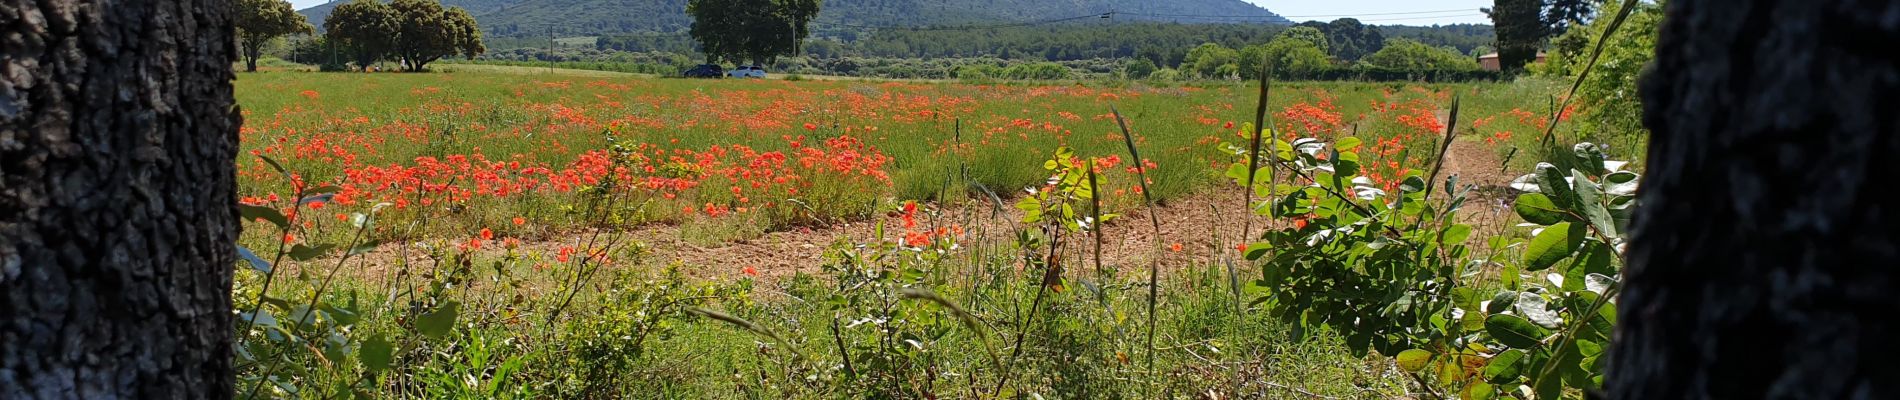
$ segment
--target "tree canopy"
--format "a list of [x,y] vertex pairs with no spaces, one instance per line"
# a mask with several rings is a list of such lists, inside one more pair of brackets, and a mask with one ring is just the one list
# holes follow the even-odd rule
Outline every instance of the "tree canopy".
[[395,54],[410,71],[421,71],[427,64],[443,57],[459,55],[475,58],[486,50],[477,23],[464,9],[457,7],[445,7],[437,0],[394,0],[389,6],[397,15]]
[[797,54],[800,44],[809,34],[808,23],[819,14],[821,0],[689,0],[686,11],[695,20],[688,33],[700,44],[701,51],[713,62],[728,60],[736,62],[746,60],[758,63],[770,63],[780,56]]
[[1204,78],[1226,77],[1220,74],[1221,67],[1230,64],[1235,64],[1239,59],[1239,53],[1234,50],[1215,43],[1206,43],[1189,50],[1181,68]]
[[1281,32],[1274,40],[1278,40],[1283,38],[1288,39],[1305,41],[1314,45],[1323,51],[1330,51],[1330,43],[1326,34],[1316,28],[1304,26],[1297,26]]
[[1417,41],[1403,38],[1388,39],[1381,50],[1366,57],[1361,61],[1374,66],[1393,69],[1418,70],[1474,70],[1480,67],[1472,58],[1467,57],[1454,49],[1434,47]]
[[314,33],[314,27],[309,24],[304,16],[296,12],[291,4],[282,0],[237,0],[235,4],[234,24],[237,30],[247,71],[257,71],[257,59],[261,56],[264,46],[272,40],[283,36],[300,33],[307,34]]
[[408,71],[421,71],[431,62],[450,56],[476,57],[486,51],[481,32],[474,18],[460,7],[444,7],[439,0],[396,0],[387,4],[374,0],[356,0],[351,3],[337,6],[325,22],[328,39],[348,50],[360,69],[393,55]]
[[1319,31],[1306,27],[1296,27],[1285,32],[1263,46],[1251,47],[1246,52],[1248,60],[1242,62],[1242,67],[1250,74],[1257,73],[1260,67],[1257,63],[1264,59],[1278,76],[1301,78],[1309,77],[1314,73],[1332,67],[1332,63],[1326,50],[1323,36],[1316,38],[1311,34]]
[[1534,60],[1548,34],[1548,30],[1542,15],[1542,0],[1496,0],[1493,7],[1484,10],[1492,20],[1496,28],[1496,41],[1495,46],[1498,50],[1500,66],[1504,71],[1515,71]]
[[1551,0],[1546,3],[1543,20],[1547,31],[1552,35],[1561,35],[1572,27],[1586,23],[1594,16],[1597,5],[1594,0]]
[[375,0],[355,0],[350,3],[336,6],[324,23],[327,37],[330,42],[343,48],[350,54],[356,63],[357,68],[366,68],[380,60],[395,48],[397,27],[400,22],[399,18],[391,6]]
[[1314,28],[1324,33],[1327,40],[1327,49],[1333,56],[1346,61],[1354,61],[1379,50],[1385,43],[1384,35],[1378,27],[1363,24],[1359,20],[1351,18],[1341,18],[1328,23],[1313,21],[1303,23],[1298,26]]

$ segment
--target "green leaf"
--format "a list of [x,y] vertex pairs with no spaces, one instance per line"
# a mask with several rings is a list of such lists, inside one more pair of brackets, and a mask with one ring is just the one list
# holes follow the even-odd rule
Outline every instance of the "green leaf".
[[391,363],[394,351],[392,344],[381,335],[376,335],[365,341],[359,349],[359,358],[367,370],[374,374],[387,370]]
[[1472,232],[1472,226],[1461,224],[1455,224],[1446,228],[1443,234],[1442,242],[1448,245],[1452,245],[1461,244],[1467,240]]
[[418,332],[430,338],[440,338],[451,332],[457,318],[460,304],[455,301],[448,301],[436,310],[422,315],[418,317],[415,326]]
[[1567,363],[1561,367],[1564,381],[1568,383],[1573,387],[1584,388],[1595,388],[1600,386],[1600,382],[1595,371],[1600,371],[1596,364],[1602,352],[1602,345],[1592,341],[1578,338],[1573,341],[1571,348],[1578,350],[1571,360],[1574,362]]
[[1496,388],[1489,383],[1481,381],[1476,381],[1469,384],[1461,393],[1460,398],[1464,400],[1490,400],[1495,398],[1496,394]]
[[1605,294],[1609,289],[1612,286],[1616,283],[1615,278],[1607,275],[1594,273],[1586,275],[1585,282],[1585,290],[1601,295]]
[[1484,314],[1474,311],[1465,311],[1458,322],[1461,329],[1467,331],[1476,331],[1483,328],[1484,318]]
[[1433,355],[1430,351],[1418,349],[1410,349],[1400,352],[1396,357],[1396,362],[1401,369],[1407,372],[1415,373],[1423,370],[1428,364]]
[[1597,183],[1591,181],[1585,176],[1577,171],[1572,170],[1572,174],[1575,181],[1575,190],[1580,203],[1576,207],[1591,224],[1605,236],[1612,238],[1620,237],[1613,219],[1603,204],[1603,196]]
[[296,305],[290,309],[286,316],[290,322],[294,322],[294,326],[308,326],[313,325],[318,321],[317,314],[313,309],[306,305]]
[[1401,183],[1400,190],[1405,193],[1420,192],[1424,190],[1425,180],[1416,175],[1412,175],[1405,178]]
[[243,205],[239,205],[241,219],[245,221],[254,221],[258,219],[263,219],[281,228],[289,228],[289,219],[278,210],[272,207],[249,205]]
[[1616,273],[1612,263],[1616,260],[1617,256],[1611,251],[1610,246],[1594,240],[1586,240],[1578,254],[1577,260],[1565,271],[1562,289],[1567,292],[1585,290],[1591,275],[1607,275]]
[[1548,331],[1519,316],[1507,314],[1498,314],[1490,317],[1485,321],[1486,332],[1501,343],[1512,348],[1525,349],[1537,346],[1543,338],[1549,335]]
[[1577,205],[1581,202],[1571,184],[1565,178],[1565,174],[1555,166],[1548,163],[1539,163],[1536,169],[1537,183],[1539,187],[1539,192],[1547,196],[1560,209],[1575,212]]
[[267,164],[274,170],[284,177],[288,178],[290,174],[287,169],[277,162],[269,157],[260,154],[256,156]]
[[367,253],[376,249],[381,243],[380,241],[373,240],[368,242],[359,244],[351,248],[346,254],[346,256],[353,256]]
[[1337,141],[1334,147],[1340,151],[1352,151],[1358,149],[1362,144],[1362,140],[1356,137],[1348,136]]
[[1236,185],[1244,188],[1248,186],[1246,182],[1247,176],[1247,165],[1244,163],[1232,163],[1225,172],[1224,176],[1231,179]]
[[320,257],[336,246],[328,244],[319,245],[314,247],[299,244],[294,246],[289,253],[289,257],[297,261],[306,261]]
[[1247,260],[1258,260],[1266,255],[1268,251],[1272,249],[1273,245],[1269,242],[1256,242],[1248,245],[1244,253]]
[[1573,152],[1582,167],[1586,168],[1584,172],[1589,176],[1594,177],[1601,176],[1605,168],[1606,157],[1602,151],[1600,146],[1587,142],[1578,144],[1573,147]]
[[1522,373],[1522,361],[1526,356],[1526,351],[1519,349],[1511,349],[1493,356],[1486,366],[1483,375],[1486,381],[1498,384],[1506,384],[1516,380]]
[[1608,195],[1621,197],[1624,196],[1634,196],[1639,186],[1640,176],[1634,172],[1620,171],[1606,175],[1603,179],[1603,192]]
[[1032,224],[1041,221],[1042,215],[1042,204],[1041,199],[1037,196],[1026,196],[1015,204],[1015,207],[1025,212],[1022,222]]
[[1480,301],[1474,288],[1462,287],[1456,287],[1451,290],[1452,304],[1461,308],[1477,308]]
[[334,198],[335,194],[333,193],[322,193],[318,194],[308,195],[298,200],[298,205],[308,205],[314,203],[328,203]]
[[1551,358],[1544,363],[1556,363],[1557,368],[1539,368],[1538,376],[1533,377],[1533,385],[1539,399],[1558,399],[1564,388],[1562,374],[1566,368],[1573,368],[1582,361],[1574,340],[1573,340],[1563,344],[1563,348],[1553,349]]
[[268,310],[259,309],[256,314],[246,313],[240,314],[239,319],[261,327],[274,327],[278,325],[277,319],[272,316]]
[[1557,311],[1550,308],[1548,303],[1542,295],[1529,292],[1521,292],[1515,306],[1518,313],[1537,325],[1546,328],[1556,328],[1562,323]]
[[1529,222],[1541,225],[1552,225],[1563,221],[1566,215],[1546,195],[1539,193],[1526,193],[1519,196],[1512,207],[1520,217]]
[[270,274],[273,270],[270,263],[262,259],[246,247],[239,245],[236,249],[240,258],[246,260],[255,271],[266,274]]
[[1486,304],[1485,311],[1491,314],[1497,314],[1511,309],[1518,298],[1518,293],[1513,291],[1506,290],[1498,293],[1494,297],[1490,302]]
[[1532,239],[1528,246],[1524,255],[1526,271],[1537,271],[1545,269],[1568,257],[1579,248],[1585,234],[1581,225],[1574,225],[1568,222],[1563,222],[1545,228]]
[[304,190],[306,195],[327,194],[336,193],[341,191],[340,187],[333,185],[325,185]]

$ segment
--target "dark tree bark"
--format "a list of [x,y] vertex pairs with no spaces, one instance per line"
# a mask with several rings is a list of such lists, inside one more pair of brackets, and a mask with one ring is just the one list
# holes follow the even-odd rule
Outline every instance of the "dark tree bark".
[[1647,126],[1653,131],[1641,198],[1644,206],[1636,218],[1606,386],[1612,399],[1900,398],[1900,238],[1900,103],[1900,0],[1670,0],[1653,71],[1641,84]]
[[228,0],[104,1],[66,0],[0,0],[0,149],[0,398],[84,398],[217,399],[233,395],[231,273],[236,258],[233,243],[239,233],[235,194],[235,161],[239,116],[233,104],[232,66],[236,53]]

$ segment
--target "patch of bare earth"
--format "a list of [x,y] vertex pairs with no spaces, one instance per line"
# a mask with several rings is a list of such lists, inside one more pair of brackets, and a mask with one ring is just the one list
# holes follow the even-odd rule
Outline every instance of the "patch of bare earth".
[[[765,233],[757,237],[710,245],[694,244],[676,225],[650,225],[615,231],[582,230],[549,236],[555,239],[520,242],[514,250],[519,254],[538,255],[538,263],[560,265],[555,258],[564,248],[576,250],[570,259],[579,259],[581,249],[636,246],[646,249],[640,260],[632,261],[652,268],[678,263],[689,276],[700,279],[738,279],[750,268],[763,280],[772,281],[799,273],[820,274],[834,245],[899,240],[905,231],[901,217],[893,212],[872,220]],[[1240,253],[1236,250],[1246,218],[1254,218],[1251,228],[1254,235],[1278,222],[1251,215],[1243,204],[1243,191],[1225,184],[1171,200],[1152,208],[1160,227],[1158,234],[1149,220],[1148,209],[1129,210],[1102,228],[1102,265],[1125,272],[1145,271],[1152,262],[1166,269],[1223,263]],[[1483,234],[1502,233],[1514,220],[1508,204],[1508,184],[1513,177],[1503,170],[1496,153],[1475,137],[1454,139],[1438,179],[1457,174],[1459,186],[1472,186],[1459,222],[1474,225]],[[933,231],[940,227],[960,226],[966,234],[958,240],[968,246],[1007,244],[1019,229],[1034,229],[1020,223],[1021,210],[984,199],[974,199],[949,206],[923,205],[916,230]],[[366,282],[380,282],[397,274],[402,259],[407,258],[411,273],[432,270],[435,262],[416,244],[384,244],[352,262],[346,273]],[[1071,257],[1070,270],[1093,268],[1093,236],[1080,236],[1065,240],[1072,247],[1064,253],[1080,255],[1080,259]],[[505,251],[502,240],[484,242],[484,253],[497,256]],[[629,261],[621,260],[608,268],[623,268]],[[884,228],[883,238],[877,238],[880,222]]]

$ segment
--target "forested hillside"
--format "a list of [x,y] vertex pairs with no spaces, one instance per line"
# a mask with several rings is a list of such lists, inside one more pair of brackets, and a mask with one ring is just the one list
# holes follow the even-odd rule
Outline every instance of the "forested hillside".
[[[1289,23],[1271,12],[1240,0],[1176,0],[1159,2],[1139,0],[827,0],[814,28],[821,33],[855,35],[868,27],[916,27],[1040,21],[1098,14],[1116,11],[1120,20],[1169,21],[1185,16],[1228,15],[1231,22]],[[586,36],[631,33],[668,33],[682,31],[691,23],[684,11],[686,0],[444,0],[443,4],[467,8],[479,20],[487,34],[500,37],[530,35]],[[328,3],[301,11],[319,26],[336,3]]]
[[[469,11],[472,15],[483,16],[513,5],[521,3],[528,0],[445,0],[441,3],[450,6],[461,7]],[[305,16],[312,25],[322,29],[325,19],[336,6],[352,0],[335,0],[330,2],[297,11]]]

